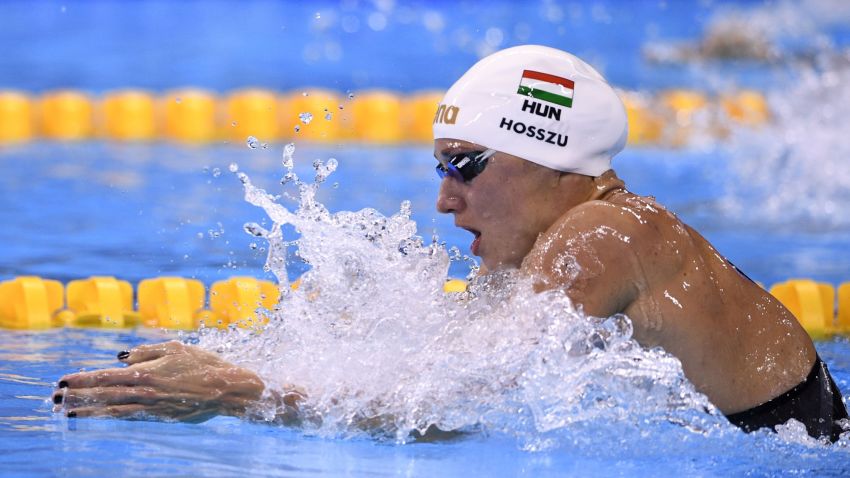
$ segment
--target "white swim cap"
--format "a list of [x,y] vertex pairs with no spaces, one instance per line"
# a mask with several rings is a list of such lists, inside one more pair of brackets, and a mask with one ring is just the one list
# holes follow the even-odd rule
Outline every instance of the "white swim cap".
[[597,177],[611,168],[611,158],[623,149],[627,136],[627,120],[623,103],[605,79],[587,63],[566,52],[543,46],[525,45],[499,51],[477,62],[449,89],[438,108],[433,124],[434,138],[452,138],[472,142],[528,160],[553,169]]

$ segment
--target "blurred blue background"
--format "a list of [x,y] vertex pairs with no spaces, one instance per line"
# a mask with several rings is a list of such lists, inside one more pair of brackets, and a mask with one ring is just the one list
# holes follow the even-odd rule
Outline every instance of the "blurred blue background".
[[[32,91],[68,87],[97,92],[118,87],[138,87],[160,90],[186,84],[221,91],[249,85],[283,90],[313,85],[343,90],[378,87],[406,91],[428,88],[445,88],[479,58],[495,50],[519,44],[536,43],[564,49],[578,55],[600,69],[614,85],[630,89],[658,88],[688,84],[700,87],[714,86],[704,67],[660,67],[647,63],[640,51],[649,43],[695,40],[718,14],[756,7],[768,8],[782,2],[722,1],[597,0],[590,2],[520,1],[423,1],[411,2],[350,0],[298,2],[262,1],[5,1],[0,4],[0,87]],[[839,16],[818,26],[818,33],[839,45],[846,45],[850,37]],[[749,65],[738,65],[735,82],[754,84],[765,81],[765,76],[749,74]],[[781,40],[788,47],[804,46],[816,40],[803,30],[799,35],[787,35]]]
[[[462,1],[396,2],[391,0],[290,2],[256,1],[11,1],[0,2],[0,89],[20,89],[35,96],[49,89],[72,88],[95,94],[118,88],[139,87],[158,92],[181,86],[200,86],[221,93],[251,85],[281,91],[319,86],[345,92],[381,87],[405,93],[428,88],[445,89],[479,58],[499,49],[523,43],[538,43],[569,50],[596,66],[615,86],[648,94],[677,86],[713,94],[741,87],[779,91],[777,109],[789,109],[783,97],[796,97],[804,109],[832,103],[844,96],[840,74],[822,75],[824,59],[840,62],[850,41],[850,4],[837,0],[771,1],[628,1],[556,2]],[[162,144],[56,143],[40,141],[20,146],[0,145],[0,279],[30,273],[64,280],[100,273],[136,280],[160,274],[180,274],[212,281],[235,274],[262,274],[263,247],[241,230],[245,222],[262,220],[264,213],[242,201],[239,183],[226,170],[233,161],[257,183],[276,193],[282,173],[279,143],[266,150],[248,150],[236,143],[199,147]],[[797,275],[838,282],[849,279],[850,259],[837,251],[848,249],[847,222],[832,212],[850,204],[839,159],[848,148],[838,141],[844,131],[841,116],[800,121],[798,112],[789,112],[802,130],[819,131],[832,141],[810,143],[783,124],[765,133],[756,148],[742,152],[715,142],[678,150],[629,147],[614,164],[635,192],[653,195],[697,228],[754,278],[770,283]],[[412,199],[414,215],[426,240],[435,233],[467,252],[470,234],[454,229],[451,218],[434,212],[434,199],[438,185],[428,145],[389,147],[337,144],[319,147],[299,142],[295,159],[306,178],[313,159],[337,158],[341,166],[319,195],[333,211],[372,207],[391,215],[403,199]],[[715,58],[698,54],[708,40],[741,33],[763,44],[770,53],[766,58]],[[736,171],[743,164],[761,176],[788,171],[786,181],[744,198],[751,177]],[[812,190],[839,200],[827,210],[812,210],[820,200],[806,200]],[[718,206],[731,198],[750,206],[734,216]],[[764,218],[763,207],[783,194],[779,217]],[[839,96],[820,98],[818,90],[837,82]],[[833,171],[834,185],[804,171]],[[464,276],[466,263],[455,263],[451,274]],[[809,75],[818,81],[797,94]],[[790,148],[791,153],[771,151],[773,145]],[[787,156],[798,163],[790,170]]]

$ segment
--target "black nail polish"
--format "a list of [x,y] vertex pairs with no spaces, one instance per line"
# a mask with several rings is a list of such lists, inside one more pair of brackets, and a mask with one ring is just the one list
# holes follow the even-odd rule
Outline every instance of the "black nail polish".
[[77,414],[77,412],[75,411],[69,411],[66,416],[69,418],[76,418]]
[[63,400],[63,395],[61,394],[57,394],[53,396],[53,403],[59,405],[57,404],[61,404]]
[[117,354],[118,361],[119,360],[123,360],[127,358],[130,354],[130,352],[128,351],[122,351]]
[[68,386],[68,382],[63,380],[58,383],[58,388],[67,388]]

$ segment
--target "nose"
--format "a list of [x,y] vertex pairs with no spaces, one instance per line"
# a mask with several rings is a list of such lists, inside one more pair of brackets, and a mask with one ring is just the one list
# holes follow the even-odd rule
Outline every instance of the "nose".
[[463,184],[459,181],[448,176],[441,180],[436,203],[437,210],[441,213],[457,213],[465,207],[465,203],[462,196],[462,188]]

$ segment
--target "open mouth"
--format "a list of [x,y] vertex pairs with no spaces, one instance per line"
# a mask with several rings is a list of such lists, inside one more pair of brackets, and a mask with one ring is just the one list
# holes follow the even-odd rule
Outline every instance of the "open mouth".
[[470,246],[470,249],[473,255],[478,256],[478,250],[480,246],[481,236],[481,232],[467,227],[462,228],[466,230],[473,234],[474,238]]

